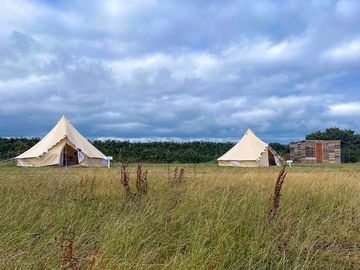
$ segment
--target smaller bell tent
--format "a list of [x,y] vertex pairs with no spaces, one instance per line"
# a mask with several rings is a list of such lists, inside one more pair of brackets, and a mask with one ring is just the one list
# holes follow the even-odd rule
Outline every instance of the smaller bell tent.
[[80,134],[66,117],[62,116],[55,126],[44,138],[31,148],[19,156],[15,157],[18,166],[29,167],[58,166],[70,166],[75,165],[89,167],[107,166],[108,162],[105,155],[96,148],[85,138]]
[[281,157],[266,143],[259,139],[251,129],[248,129],[245,134],[235,146],[234,146],[227,152],[217,160],[219,166],[249,167],[256,167],[281,166]]

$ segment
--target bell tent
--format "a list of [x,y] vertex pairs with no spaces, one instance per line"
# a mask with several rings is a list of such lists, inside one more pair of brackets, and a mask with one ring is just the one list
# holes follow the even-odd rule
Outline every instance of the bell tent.
[[63,115],[53,129],[40,141],[30,149],[15,158],[18,166],[31,167],[38,167],[55,165],[62,166],[67,166],[76,165],[89,167],[92,166],[107,166],[108,162],[106,156],[97,149],[85,138],[80,134],[66,117]]
[[281,162],[281,157],[267,144],[258,138],[251,129],[248,129],[245,134],[238,143],[222,156],[218,160],[218,165],[221,166],[248,167],[259,167],[276,166],[280,166]]

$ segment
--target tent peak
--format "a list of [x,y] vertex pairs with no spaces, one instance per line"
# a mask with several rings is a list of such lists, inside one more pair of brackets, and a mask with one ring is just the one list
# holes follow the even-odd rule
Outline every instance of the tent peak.
[[244,135],[245,136],[249,135],[257,138],[258,139],[259,139],[255,133],[251,128],[248,128]]
[[64,115],[62,115],[58,122],[64,121],[65,122],[70,122],[68,123],[72,122]]
[[245,139],[250,140],[256,140],[267,146],[268,144],[264,142],[255,134],[251,128],[248,128],[246,132],[242,138],[241,139],[241,140]]
[[250,128],[248,128],[246,132],[246,133],[249,132],[254,133],[252,129]]

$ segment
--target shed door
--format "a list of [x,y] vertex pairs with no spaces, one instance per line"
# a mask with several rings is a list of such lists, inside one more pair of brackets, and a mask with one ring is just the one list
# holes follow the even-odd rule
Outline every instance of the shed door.
[[322,163],[323,161],[323,148],[322,143],[316,143],[316,162],[318,163]]

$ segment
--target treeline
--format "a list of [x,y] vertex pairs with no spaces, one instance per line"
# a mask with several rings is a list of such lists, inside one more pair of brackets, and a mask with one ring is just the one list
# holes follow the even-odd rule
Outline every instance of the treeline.
[[[195,163],[214,162],[234,145],[234,143],[205,142],[201,141],[193,142],[135,142],[111,140],[96,140],[91,142],[102,152],[108,156],[112,156],[116,162],[126,162],[130,163],[139,161],[153,163]],[[360,135],[351,130],[342,130],[338,128],[330,128],[323,131],[319,131],[306,135],[306,139],[333,140],[342,140],[342,162],[360,162]],[[0,138],[0,159],[4,160],[12,158],[22,153],[37,143],[41,139],[37,138]],[[278,153],[287,160],[289,153],[289,144],[271,143],[270,146]]]
[[105,154],[111,156],[117,161],[124,162],[135,162],[137,161],[155,163],[172,163],[176,162],[181,163],[195,163],[212,162],[230,149],[235,144],[231,143],[199,142],[134,142],[110,140],[103,141],[97,140],[93,142],[94,146],[96,147]]
[[[202,142],[198,141],[194,142],[135,142],[111,140],[96,140],[91,143],[107,156],[112,156],[115,161],[131,163],[139,161],[153,163],[194,163],[215,162],[217,158],[227,152],[235,143]],[[28,138],[0,138],[0,159],[4,160],[12,158],[22,153],[37,143],[41,139],[37,138],[26,139]],[[288,145],[272,144],[273,148],[279,153],[283,153],[287,151]]]
[[33,146],[38,142],[40,141],[40,138],[0,138],[0,158],[1,160],[5,160],[10,159],[24,152]]

